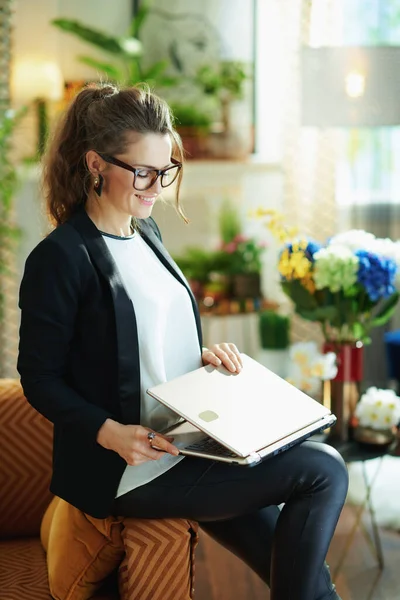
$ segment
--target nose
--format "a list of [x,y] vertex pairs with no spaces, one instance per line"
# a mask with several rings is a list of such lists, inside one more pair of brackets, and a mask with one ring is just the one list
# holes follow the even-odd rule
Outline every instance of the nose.
[[161,194],[162,190],[161,181],[159,176],[154,183],[148,190],[157,195]]

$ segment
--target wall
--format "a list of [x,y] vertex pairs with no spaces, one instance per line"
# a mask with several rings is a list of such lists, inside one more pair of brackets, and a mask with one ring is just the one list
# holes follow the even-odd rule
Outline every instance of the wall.
[[[182,198],[192,225],[185,227],[171,209],[159,205],[154,211],[163,231],[165,241],[171,252],[177,254],[189,243],[212,244],[217,242],[217,213],[221,202],[228,197],[238,206],[242,216],[245,232],[263,235],[259,225],[248,217],[249,210],[261,204],[276,208],[280,207],[282,196],[282,174],[277,163],[276,136],[264,135],[264,156],[245,162],[218,161],[213,163],[192,161],[187,164],[182,193]],[[51,19],[59,17],[74,18],[98,28],[120,34],[126,32],[130,20],[131,0],[100,1],[90,0],[16,0],[14,44],[14,59],[36,53],[54,57],[59,63],[66,80],[92,77],[93,71],[75,60],[77,54],[96,54],[94,49],[49,25]],[[172,11],[176,14],[188,13],[191,27],[182,29],[178,40],[180,52],[186,55],[193,46],[188,40],[208,35],[209,53],[214,53],[218,44],[224,58],[250,62],[252,58],[254,33],[253,26],[253,2],[240,0],[203,0],[201,6],[197,0],[179,0],[168,5],[162,0],[154,0],[153,5],[155,9]],[[24,233],[18,260],[21,271],[26,256],[45,232],[45,220],[41,217],[40,194],[38,187],[38,168],[22,169],[23,184],[17,199],[18,218]],[[167,43],[176,32],[177,21],[167,28],[159,15],[150,18],[143,31],[143,38],[150,49]],[[264,290],[273,300],[280,296],[275,269],[276,250],[272,247],[266,255]],[[26,119],[19,143],[21,153],[29,154],[32,144],[32,121]],[[256,84],[266,86],[266,76],[273,79],[273,67],[270,60],[265,74],[259,65]],[[278,18],[271,5],[263,17],[269,31]],[[199,51],[199,55],[190,57],[201,62],[208,55]],[[272,40],[268,52],[273,53]],[[193,20],[193,13],[200,17]],[[153,58],[149,50],[149,61]]]
[[100,58],[104,58],[101,52],[59,30],[50,24],[51,20],[57,18],[66,18],[79,20],[103,31],[109,31],[119,35],[125,34],[130,22],[131,14],[131,0],[116,0],[112,2],[105,0],[15,0],[14,34],[14,59],[18,59],[27,55],[35,55],[51,57],[60,65],[65,80],[76,80],[93,76],[93,70],[76,60],[76,56],[83,54],[89,54]]

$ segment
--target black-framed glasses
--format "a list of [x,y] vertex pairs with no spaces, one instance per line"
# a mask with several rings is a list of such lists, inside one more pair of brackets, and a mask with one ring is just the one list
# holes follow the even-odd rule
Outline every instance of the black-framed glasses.
[[134,167],[110,155],[109,155],[98,152],[96,153],[104,160],[109,163],[120,167],[133,173],[134,175],[133,186],[135,190],[142,191],[147,190],[153,186],[160,176],[161,187],[165,188],[171,185],[177,178],[183,164],[171,158],[172,166],[160,170],[154,169],[150,169],[143,167]]

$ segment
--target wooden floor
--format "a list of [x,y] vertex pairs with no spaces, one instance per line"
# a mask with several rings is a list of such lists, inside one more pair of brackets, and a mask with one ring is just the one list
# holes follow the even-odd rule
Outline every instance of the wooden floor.
[[[376,562],[362,533],[358,531],[348,554],[343,568],[336,581],[337,591],[343,600],[400,600],[400,533],[383,530],[381,536],[385,561],[385,568],[381,575],[376,565]],[[196,556],[196,589],[195,600],[266,600],[270,598],[267,586],[238,559],[218,545],[202,532]],[[343,511],[328,555],[328,562],[333,570],[341,555],[346,538],[354,519],[353,507],[346,506]]]

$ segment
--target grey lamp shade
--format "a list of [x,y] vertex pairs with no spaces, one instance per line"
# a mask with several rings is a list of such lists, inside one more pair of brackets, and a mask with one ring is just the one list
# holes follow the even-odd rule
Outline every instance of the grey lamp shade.
[[316,48],[306,47],[302,48],[301,71],[301,122],[303,126],[326,127],[371,127],[400,125],[400,47],[394,46],[362,47],[322,47]]

